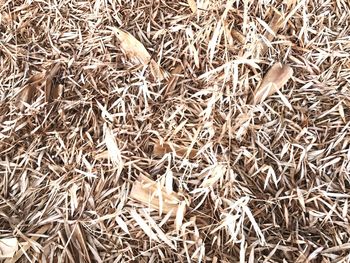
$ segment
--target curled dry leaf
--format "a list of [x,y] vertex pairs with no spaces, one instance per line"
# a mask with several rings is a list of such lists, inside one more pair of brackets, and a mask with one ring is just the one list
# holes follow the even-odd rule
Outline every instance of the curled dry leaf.
[[283,65],[279,63],[275,63],[270,69],[263,79],[259,87],[256,91],[253,99],[253,103],[254,105],[258,104],[262,102],[269,96],[275,93],[276,92],[285,85],[292,76],[293,74],[293,69],[288,65]]
[[116,36],[120,43],[120,47],[127,57],[133,62],[139,63],[145,66],[149,64],[152,75],[157,79],[162,80],[167,77],[167,72],[158,65],[156,61],[152,59],[149,53],[142,43],[129,33],[117,28],[113,27],[109,27],[113,32]]
[[156,209],[161,212],[166,213],[171,212],[173,216],[175,216],[181,202],[181,197],[177,193],[173,192],[169,195],[164,187],[159,188],[160,186],[154,181],[143,175],[140,175],[134,183],[130,195],[130,197],[149,207]]
[[17,252],[19,247],[17,238],[3,238],[1,239],[0,240],[0,259],[3,258],[12,258],[16,252]]
[[161,157],[167,153],[175,152],[176,155],[181,158],[185,158],[187,155],[188,152],[188,157],[192,159],[196,157],[198,153],[198,151],[194,149],[192,149],[189,151],[189,149],[185,147],[182,147],[168,143],[162,143],[164,144],[156,143],[153,148],[153,155],[158,156],[156,157]]

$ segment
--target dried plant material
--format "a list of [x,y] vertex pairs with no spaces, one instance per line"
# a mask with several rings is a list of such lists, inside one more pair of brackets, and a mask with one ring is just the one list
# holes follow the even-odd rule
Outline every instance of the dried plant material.
[[17,98],[17,103],[20,110],[23,110],[25,106],[24,103],[28,104],[31,103],[32,100],[34,96],[37,91],[37,88],[40,87],[45,76],[45,73],[39,73],[29,78],[29,79],[26,84],[22,89],[20,93]]
[[6,259],[5,263],[9,263],[16,262],[25,254],[27,253],[26,251],[30,248],[37,244],[36,241],[48,230],[50,226],[49,225],[45,225],[41,227],[40,227],[29,240],[31,242],[27,242],[22,245],[21,246],[19,250],[17,251],[16,252],[11,259]]
[[151,72],[154,77],[160,81],[164,80],[164,79],[168,78],[168,73],[158,65],[158,63],[152,59],[151,59],[149,64]]
[[183,70],[183,68],[181,64],[178,64],[171,72],[171,76],[167,81],[165,92],[167,94],[171,94],[174,90],[177,84],[179,79],[179,75]]
[[[3,258],[5,262],[124,262],[299,262],[349,262],[349,226],[350,104],[349,87],[350,51],[349,0],[224,1],[220,0],[148,1],[1,1],[0,11],[0,221],[2,238],[11,234],[18,239],[18,249],[12,258]],[[269,67],[280,61],[294,69],[293,77],[286,83],[291,71],[288,66],[276,66],[268,73]],[[169,77],[160,82],[165,72],[170,72]]]
[[221,21],[219,21],[216,26],[213,32],[213,35],[209,43],[208,44],[208,48],[209,58],[211,62],[213,60],[216,49],[221,39],[221,36],[224,30],[223,22]]
[[293,74],[293,69],[288,65],[283,65],[279,63],[275,63],[270,69],[263,79],[261,83],[256,91],[253,99],[253,103],[254,105],[258,104],[262,102],[269,96],[275,93],[285,85],[292,76]]
[[[264,35],[264,40],[268,42],[271,42],[274,38],[276,34],[279,30],[285,23],[286,22],[284,18],[279,12],[275,11],[274,12],[274,16],[268,26],[264,21],[260,20],[260,24],[261,22],[266,30],[266,31]],[[264,55],[266,52],[268,47],[266,43],[267,42],[262,41],[258,46],[258,50],[260,55]]]
[[61,92],[61,87],[60,87],[57,85],[55,85],[54,80],[55,77],[58,73],[60,69],[61,65],[58,63],[56,64],[54,64],[50,70],[46,73],[45,80],[45,102],[50,102],[55,100],[58,99],[62,91]]
[[151,228],[143,218],[134,210],[132,210],[130,214],[136,222],[147,235],[150,238],[158,242],[159,242],[159,240],[157,236],[153,231]]
[[61,65],[58,63],[51,65],[51,69],[37,74],[31,77],[23,88],[17,99],[18,104],[20,109],[23,110],[25,105],[24,103],[29,104],[31,103],[35,95],[41,90],[45,93],[45,102],[49,103],[54,100],[58,99],[62,92],[62,87],[55,84],[54,79],[60,69]]
[[0,239],[0,259],[7,258],[12,258],[14,255],[18,250],[19,249],[18,242],[17,238],[4,238]]
[[175,225],[176,231],[179,232],[181,227],[183,223],[184,216],[186,211],[186,202],[184,201],[182,201],[178,207],[176,212]]
[[80,260],[78,261],[83,262],[92,262],[90,258],[90,257],[87,245],[85,241],[86,239],[86,237],[79,223],[76,223],[74,227],[74,231],[72,234],[72,238],[75,246],[79,251],[81,253],[79,256]]
[[183,158],[187,157],[188,156],[190,158],[194,158],[197,156],[198,152],[197,150],[193,149],[190,150],[184,147],[182,147],[168,143],[162,143],[164,144],[156,143],[155,143],[153,147],[153,153],[155,156],[162,157],[166,154],[169,153],[175,152],[176,156]]
[[[108,155],[109,157],[112,161],[115,167],[117,167],[117,179],[118,179],[121,173],[124,166],[124,161],[123,163],[122,155],[115,138],[111,130],[107,127],[105,127],[105,143],[108,151]],[[101,158],[101,156],[98,157]]]
[[156,182],[146,177],[147,176],[140,175],[137,180],[134,184],[130,193],[130,197],[136,200],[149,207],[156,209],[164,213],[172,212],[173,215],[176,215],[179,205],[181,201],[181,197],[174,192],[168,194],[164,188],[159,186]]
[[199,54],[197,49],[194,44],[195,40],[194,33],[191,27],[187,27],[189,28],[186,28],[186,33],[188,45],[189,52],[194,60],[196,67],[199,68],[200,66],[199,58]]
[[127,225],[119,216],[116,216],[116,221],[120,228],[126,233],[130,235]]
[[114,28],[110,28],[114,33],[119,41],[120,41],[120,45],[121,49],[125,52],[126,56],[133,60],[135,60],[143,65],[148,65],[151,59],[151,56],[147,50],[142,43],[129,33],[117,28],[112,27]]
[[187,0],[189,6],[191,10],[194,14],[197,12],[197,5],[195,0]]
[[108,159],[110,155],[108,151],[109,150],[105,151],[99,153],[95,155],[95,159],[98,160],[104,159]]
[[107,147],[109,156],[115,165],[120,166],[118,165],[122,165],[123,161],[122,160],[121,153],[114,136],[112,132],[109,128],[106,128],[105,131],[105,143]]
[[246,40],[245,39],[244,35],[237,30],[236,29],[232,29],[231,32],[231,36],[235,39],[241,44],[244,44]]
[[210,171],[208,176],[209,177],[205,178],[200,187],[211,187],[219,180],[225,175],[226,171],[226,167],[222,165],[217,165]]
[[155,231],[157,235],[157,237],[171,248],[175,250],[176,250],[176,246],[174,246],[174,245],[171,241],[163,231],[157,224],[155,221],[148,213],[144,212],[143,214],[147,221],[150,225]]
[[112,27],[108,27],[113,31],[117,38],[120,42],[120,46],[123,51],[128,58],[135,62],[137,62],[145,66],[149,65],[151,70],[152,75],[159,80],[162,80],[167,77],[167,73],[159,66],[157,62],[152,59],[151,56],[143,44],[132,35],[129,33],[122,30],[118,28]]

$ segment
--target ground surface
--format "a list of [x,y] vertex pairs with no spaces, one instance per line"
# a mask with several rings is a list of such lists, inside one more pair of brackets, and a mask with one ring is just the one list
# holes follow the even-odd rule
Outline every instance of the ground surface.
[[[33,1],[1,0],[0,11],[0,243],[10,239],[20,243],[13,258],[5,262],[294,262],[349,262],[350,244],[349,210],[350,168],[350,5],[347,0],[227,1],[216,0],[180,1],[146,0],[121,0],[71,1],[65,0]],[[286,78],[271,92],[265,92],[263,98],[256,97],[268,71],[275,63],[282,63],[294,73],[292,77],[278,71],[273,78]]]

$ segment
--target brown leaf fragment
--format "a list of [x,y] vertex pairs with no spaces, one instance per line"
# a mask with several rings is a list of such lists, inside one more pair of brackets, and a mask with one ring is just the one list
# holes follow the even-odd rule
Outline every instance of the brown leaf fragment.
[[162,80],[168,78],[168,73],[158,65],[158,63],[152,59],[151,58],[150,64],[149,64],[152,75],[157,79],[161,81]]
[[61,65],[58,63],[56,64],[54,64],[49,71],[47,71],[45,78],[45,102],[50,102],[58,98],[60,93],[58,85],[55,85],[54,81],[54,77],[57,75]]
[[32,100],[37,90],[37,88],[41,86],[45,75],[44,71],[40,73],[36,74],[29,78],[25,85],[22,89],[18,96],[17,100],[17,104],[21,111],[24,109],[24,103],[31,103]]
[[123,51],[127,57],[128,57],[132,60],[136,60],[140,63],[144,65],[146,65],[150,62],[151,58],[151,56],[147,50],[142,43],[129,33],[117,28],[113,27],[111,27],[112,32],[113,31],[117,38],[120,42],[120,46]]
[[18,242],[17,238],[4,238],[0,239],[0,259],[7,258],[12,258],[14,255],[18,250],[19,249]]
[[195,0],[187,0],[189,6],[191,10],[194,14],[197,12],[197,5]]
[[178,64],[171,72],[171,76],[167,81],[166,88],[164,93],[167,94],[171,94],[176,86],[178,82],[179,78],[179,74],[183,71],[183,68],[181,64]]
[[258,104],[262,102],[269,96],[273,94],[283,87],[293,75],[293,69],[288,65],[284,65],[280,63],[277,63],[272,66],[263,79],[260,85],[256,91],[253,99],[253,103],[254,105]]
[[45,102],[50,102],[58,98],[61,94],[60,87],[54,83],[54,79],[58,72],[60,68],[60,64],[58,63],[52,65],[50,70],[44,71],[40,73],[36,74],[29,78],[25,85],[22,89],[17,99],[17,104],[21,111],[24,109],[25,103],[30,104],[35,96],[39,90],[43,90],[45,93]]
[[145,66],[149,65],[152,74],[156,79],[161,80],[167,77],[167,73],[160,67],[156,61],[151,58],[151,56],[143,44],[132,35],[129,33],[117,28],[113,27],[109,27],[113,32],[116,36],[120,43],[120,47],[127,57],[133,62],[139,63]]
[[241,44],[244,44],[246,40],[243,34],[237,30],[233,29],[231,31],[231,36],[235,39]]
[[171,211],[171,215],[175,216],[178,208],[181,202],[181,197],[177,193],[173,192],[170,194],[167,193],[165,188],[160,186],[154,181],[143,175],[140,175],[134,183],[132,189],[130,193],[130,197],[149,207],[153,208],[163,213],[167,213]]
[[[167,153],[175,152],[176,155],[181,158],[185,158],[187,154],[188,150],[186,147],[182,147],[175,145],[167,143],[159,144],[161,143],[156,143],[155,145],[154,143],[153,153],[155,156],[160,157]],[[198,153],[198,151],[194,149],[191,149],[188,155],[188,157],[192,159],[195,158]]]
[[51,92],[49,98],[49,102],[54,101],[61,98],[63,94],[63,85],[59,84],[60,85],[55,85],[53,89],[51,89]]

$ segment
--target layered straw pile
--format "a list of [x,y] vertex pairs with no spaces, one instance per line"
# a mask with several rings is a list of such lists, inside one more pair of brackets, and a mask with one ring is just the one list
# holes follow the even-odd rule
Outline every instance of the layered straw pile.
[[116,0],[72,1],[2,0],[0,8],[0,256],[7,262],[350,262],[350,245],[349,208],[350,186],[350,3],[346,0],[258,0],[190,0],[186,1]]

